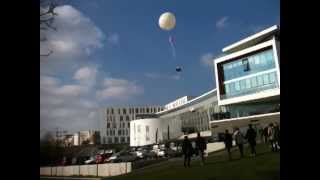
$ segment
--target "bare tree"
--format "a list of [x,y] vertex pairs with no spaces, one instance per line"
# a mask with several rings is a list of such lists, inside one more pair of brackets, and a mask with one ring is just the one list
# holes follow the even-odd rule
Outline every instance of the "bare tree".
[[[57,14],[54,10],[58,5],[58,0],[40,0],[40,42],[46,41],[47,39],[44,34],[45,33],[41,33],[41,31],[46,31],[51,30],[55,31],[57,30],[56,27],[53,26],[54,19]],[[54,52],[52,50],[48,50],[48,52],[44,54],[40,54],[40,56],[48,56]]]

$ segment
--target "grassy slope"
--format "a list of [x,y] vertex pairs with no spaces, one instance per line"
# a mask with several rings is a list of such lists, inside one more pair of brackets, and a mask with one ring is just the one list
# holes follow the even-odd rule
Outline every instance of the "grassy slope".
[[173,179],[180,180],[178,179],[189,180],[259,180],[280,180],[280,153],[271,153],[266,145],[262,144],[257,147],[258,155],[254,158],[248,156],[249,149],[245,148],[245,157],[242,159],[239,158],[239,151],[233,151],[233,160],[229,161],[225,151],[214,153],[207,158],[205,166],[200,166],[200,162],[197,160],[192,160],[190,168],[184,168],[182,160],[171,162],[173,161],[163,162],[156,165],[135,171],[129,174],[121,176],[102,178],[106,180],[166,180]]
[[191,161],[191,168],[183,168],[183,162],[180,161],[163,163],[159,166],[143,169],[145,170],[138,170],[127,175],[105,178],[111,180],[165,180],[169,179],[200,180],[217,180],[234,179],[241,180],[239,179],[250,180],[257,179],[261,180],[280,179],[280,157],[279,153],[272,153],[266,145],[258,145],[257,149],[258,155],[254,158],[248,157],[249,148],[245,148],[246,157],[242,159],[239,159],[239,152],[237,151],[233,152],[234,161],[228,161],[227,157],[225,152],[221,152],[208,156],[207,162],[205,166],[200,166],[200,162],[197,160]]

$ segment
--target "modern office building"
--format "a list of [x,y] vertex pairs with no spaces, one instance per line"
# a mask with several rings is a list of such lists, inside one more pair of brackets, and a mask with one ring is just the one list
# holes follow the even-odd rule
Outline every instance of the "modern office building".
[[215,128],[227,126],[231,124],[234,126],[251,123],[258,125],[267,123],[269,121],[280,121],[280,50],[280,31],[279,27],[275,25],[240,41],[223,48],[223,55],[216,59],[214,59],[215,77],[217,92],[218,106],[225,106],[230,116],[229,118],[223,121],[217,122],[211,121],[211,126]]
[[226,110],[223,106],[219,108],[215,89],[201,95],[197,97],[190,98],[177,106],[170,106],[170,104],[174,104],[179,102],[187,96],[178,99],[166,105],[165,107],[172,107],[162,111],[158,112],[152,115],[139,118],[130,122],[130,133],[130,146],[141,146],[160,143],[173,140],[178,139],[187,134],[190,134],[198,132],[202,132],[207,136],[212,136],[210,129],[210,121],[222,119],[226,116]]
[[272,122],[280,122],[280,72],[279,63],[280,59],[279,55],[280,51],[280,30],[278,26],[273,26],[222,49],[224,54],[218,58],[213,60],[214,62],[215,79],[217,88],[197,97],[192,97],[186,96],[178,99],[166,105],[164,110],[148,116],[142,116],[130,122],[130,146],[141,146],[160,143],[182,138],[186,134],[194,138],[196,132],[202,132],[203,136],[214,136],[228,129],[232,132],[235,127],[239,127],[241,130],[245,131],[249,124],[253,124],[257,130],[262,128]]
[[100,122],[101,142],[104,144],[122,144],[129,143],[130,141],[130,121],[135,120],[137,115],[144,115],[153,114],[158,112],[164,110],[164,107],[160,106],[138,106],[136,107],[110,107],[104,108],[99,110],[100,118]]

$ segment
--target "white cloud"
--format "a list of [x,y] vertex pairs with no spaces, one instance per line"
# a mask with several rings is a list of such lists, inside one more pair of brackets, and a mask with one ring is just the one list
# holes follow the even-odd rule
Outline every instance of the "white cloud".
[[57,85],[59,82],[56,78],[48,76],[41,76],[40,79],[40,86],[45,87],[51,87]]
[[[89,18],[70,5],[58,6],[55,11],[59,15],[55,18],[54,25],[58,31],[51,31],[41,32],[41,35],[46,37],[47,41],[40,42],[40,51],[45,54],[49,49],[54,51],[49,57],[41,57],[40,66],[40,129],[47,131],[54,131],[56,127],[63,128],[70,131],[77,131],[85,129],[98,129],[99,125],[96,109],[106,102],[110,104],[119,100],[126,100],[142,93],[144,89],[135,82],[111,77],[105,79],[94,64],[90,60],[93,53],[104,46],[103,42],[105,36],[102,32]],[[116,44],[119,43],[119,35],[115,33],[108,38],[108,42]],[[101,98],[97,101],[98,93]],[[103,87],[98,89],[102,83]],[[100,83],[100,79],[105,80]],[[116,101],[109,101],[113,99]]]
[[151,79],[157,79],[161,78],[161,75],[158,73],[145,73],[144,76]]
[[[92,54],[95,50],[103,47],[103,41],[105,36],[101,30],[87,17],[71,5],[65,5],[56,7],[55,12],[58,14],[55,18],[52,26],[53,26],[58,30],[54,31],[43,31],[40,33],[42,37],[46,37],[47,41],[40,42],[40,50],[41,54],[46,54],[50,50],[54,51],[50,56],[46,57],[41,57],[41,60],[52,61],[56,63],[59,61],[63,61],[59,68],[64,66],[63,62],[67,61],[71,61],[75,60],[79,62],[81,60]],[[43,64],[51,67],[52,69],[51,65]]]
[[213,62],[214,54],[212,53],[207,53],[203,55],[202,55],[200,59],[201,64],[205,65],[203,66],[211,67],[213,66]]
[[103,83],[104,89],[96,91],[96,97],[100,100],[116,99],[119,100],[127,100],[134,96],[142,94],[144,91],[143,87],[142,87],[138,85],[134,82],[129,81],[124,79],[110,78],[106,78]]
[[110,34],[108,38],[107,37],[108,42],[112,45],[118,45],[119,43],[119,35],[116,33],[112,33],[114,34]]
[[[98,105],[95,101],[95,90],[91,84],[81,83],[83,79],[90,78],[93,76],[91,73],[85,73],[87,68],[83,67],[78,70],[74,73],[74,77],[78,78],[69,78],[66,83],[56,77],[41,75],[40,80],[40,126],[41,128],[49,130],[53,130],[57,127],[62,127],[70,131],[77,131],[83,129],[98,129],[98,119],[94,118],[90,113],[95,112]],[[67,77],[63,77],[64,80]]]
[[156,79],[173,80],[179,80],[181,78],[180,75],[181,74],[176,74],[172,75],[171,73],[171,75],[167,74],[163,74],[154,72],[149,73],[151,72],[147,73],[144,74],[144,75],[146,78],[153,79],[153,80]]
[[79,69],[75,72],[74,77],[74,79],[78,80],[82,82],[91,81],[95,81],[97,72],[97,69],[96,68],[88,67],[83,67]]
[[176,80],[180,80],[180,78],[181,78],[179,74],[177,75],[173,75],[172,74],[171,79]]
[[[96,77],[102,74],[98,72],[97,69],[88,66],[80,68],[68,79],[64,77],[60,79],[56,77],[42,75],[40,78],[40,119],[41,117],[40,126],[43,129],[53,130],[57,127],[62,127],[70,131],[78,131],[84,129],[98,129],[99,125],[97,110],[103,103],[107,102],[112,103],[112,102],[125,101],[143,93],[143,88],[133,81],[129,81],[125,79],[114,78],[110,77],[106,78]],[[94,84],[86,83],[82,83],[83,81],[89,79],[95,79]],[[101,89],[97,89],[99,85],[103,85]],[[103,79],[103,81],[97,81],[97,79]]]
[[227,22],[229,18],[226,16],[225,16],[221,18],[216,22],[216,27],[219,29],[225,28],[228,24]]
[[88,91],[87,87],[79,85],[73,84],[69,85],[64,85],[60,87],[55,89],[54,92],[56,95],[61,96],[78,96],[82,94],[87,92]]

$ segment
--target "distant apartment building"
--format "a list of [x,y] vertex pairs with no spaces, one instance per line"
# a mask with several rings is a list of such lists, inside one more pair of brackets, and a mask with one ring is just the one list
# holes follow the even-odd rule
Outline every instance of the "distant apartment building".
[[125,144],[130,143],[130,121],[137,119],[137,115],[149,114],[153,114],[164,110],[164,107],[155,105],[157,106],[150,106],[128,107],[109,107],[101,109],[100,110],[100,121],[101,143],[104,144]]
[[83,145],[88,144],[100,144],[100,132],[98,131],[91,130],[88,130],[84,131],[80,131],[76,133],[72,134],[68,134],[64,135],[64,144],[66,147]]
[[86,131],[79,131],[79,143],[80,145],[87,144],[100,144],[100,133],[101,132],[92,130],[88,130]]

